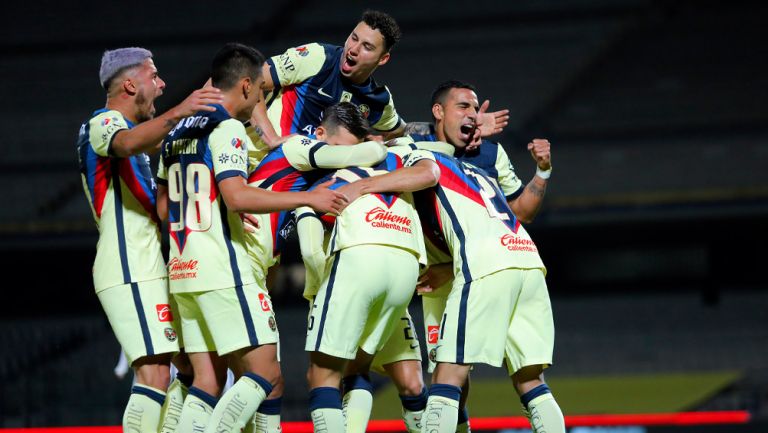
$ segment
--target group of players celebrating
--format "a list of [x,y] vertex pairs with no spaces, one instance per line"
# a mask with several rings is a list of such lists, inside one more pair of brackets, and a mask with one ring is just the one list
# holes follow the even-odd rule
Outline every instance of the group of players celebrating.
[[[501,131],[508,119],[506,110],[489,113],[480,105],[473,85],[451,80],[438,85],[431,100],[432,123],[406,124],[396,112],[390,91],[370,77],[377,67],[386,64],[401,33],[392,16],[367,10],[342,46],[310,43],[267,59],[252,46],[228,43],[214,57],[208,84],[165,113],[155,116],[154,101],[165,88],[148,49],[125,48],[104,52],[99,76],[108,102],[81,126],[78,145],[81,176],[100,234],[93,271],[95,290],[136,377],[122,420],[125,432],[279,432],[283,389],[278,350],[279,333],[266,282],[288,235],[297,230],[307,274],[304,295],[310,302],[305,349],[309,354],[309,404],[315,432],[365,432],[372,406],[370,369],[390,376],[399,390],[407,432],[469,432],[466,404],[472,363],[506,367],[534,432],[565,432],[563,416],[541,374],[552,361],[554,330],[543,262],[524,227],[539,211],[551,170],[549,141],[536,139],[527,144],[538,170],[527,186],[519,180],[502,146],[484,138]],[[427,389],[421,371],[421,347],[407,308],[416,290],[423,295],[424,325],[432,379]],[[170,250],[166,265],[161,249],[160,221],[167,221]],[[156,179],[151,173],[147,154],[161,152]],[[238,379],[223,392],[228,367]],[[180,373],[170,378],[171,360]]]

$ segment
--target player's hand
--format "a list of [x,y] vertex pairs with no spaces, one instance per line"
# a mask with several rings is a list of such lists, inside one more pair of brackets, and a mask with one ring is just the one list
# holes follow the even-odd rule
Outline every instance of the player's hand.
[[538,168],[542,170],[549,170],[551,167],[551,159],[550,142],[546,139],[533,139],[527,146],[527,148],[531,154],[532,157],[536,163]]
[[335,190],[337,191],[345,195],[345,197],[349,200],[349,204],[353,202],[362,195],[362,189],[364,185],[364,181],[359,180],[351,182],[341,186]]
[[422,294],[431,293],[448,283],[454,277],[453,272],[452,264],[440,264],[431,266],[425,273],[420,276],[417,282],[416,290],[418,294]]
[[294,133],[288,135],[279,137],[275,140],[274,140],[270,143],[269,144],[270,148],[273,149],[284,143],[293,137],[299,135],[299,134]]
[[242,213],[241,217],[243,221],[245,231],[251,233],[256,233],[260,226],[258,219],[254,215],[246,213]]
[[493,112],[486,112],[491,101],[485,100],[478,111],[477,120],[477,126],[480,131],[481,137],[488,137],[500,133],[508,125],[509,115],[509,110],[505,109]]
[[329,189],[329,187],[335,182],[334,178],[319,185],[315,190],[310,192],[309,206],[321,214],[327,213],[331,213],[336,215],[340,214],[349,202],[348,198],[342,193],[338,191]]
[[215,111],[216,109],[208,104],[221,104],[223,101],[223,96],[220,90],[214,87],[204,87],[193,92],[183,101],[174,108],[174,117],[178,118],[182,118],[190,116],[200,111]]

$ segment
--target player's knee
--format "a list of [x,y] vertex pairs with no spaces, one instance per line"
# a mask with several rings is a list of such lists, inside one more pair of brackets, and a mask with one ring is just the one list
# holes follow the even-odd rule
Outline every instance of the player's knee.
[[134,363],[136,374],[136,382],[143,385],[149,386],[156,389],[162,390],[166,390],[170,381],[170,372],[169,365],[161,363],[162,364],[152,363]]
[[274,382],[272,382],[273,387],[272,391],[269,396],[269,398],[277,398],[283,396],[284,388],[284,380],[282,374],[279,374]]

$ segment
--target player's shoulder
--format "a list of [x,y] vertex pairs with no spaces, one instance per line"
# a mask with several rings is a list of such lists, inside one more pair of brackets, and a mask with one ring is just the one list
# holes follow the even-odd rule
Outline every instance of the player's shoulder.
[[88,122],[91,127],[109,129],[116,128],[129,128],[133,126],[132,122],[126,119],[122,113],[117,110],[101,109],[93,112]]

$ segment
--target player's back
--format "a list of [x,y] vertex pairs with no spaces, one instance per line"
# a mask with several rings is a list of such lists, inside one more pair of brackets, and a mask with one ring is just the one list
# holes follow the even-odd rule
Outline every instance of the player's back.
[[168,184],[168,212],[170,243],[169,276],[172,292],[196,292],[236,286],[253,282],[254,278],[245,251],[243,225],[239,215],[228,210],[218,187],[218,182],[233,176],[246,177],[248,138],[242,123],[232,117],[220,106],[216,106],[217,110],[213,112],[200,112],[181,121],[163,142],[159,173],[160,182]]
[[433,160],[440,167],[440,178],[436,187],[416,193],[415,197],[420,215],[428,231],[432,227],[443,236],[436,240],[444,242],[453,257],[455,275],[463,281],[471,281],[506,268],[523,268],[528,269],[544,267],[535,244],[509,208],[503,195],[488,175],[483,170],[449,156],[434,152],[420,151],[408,155],[406,164],[411,165],[422,159]]

